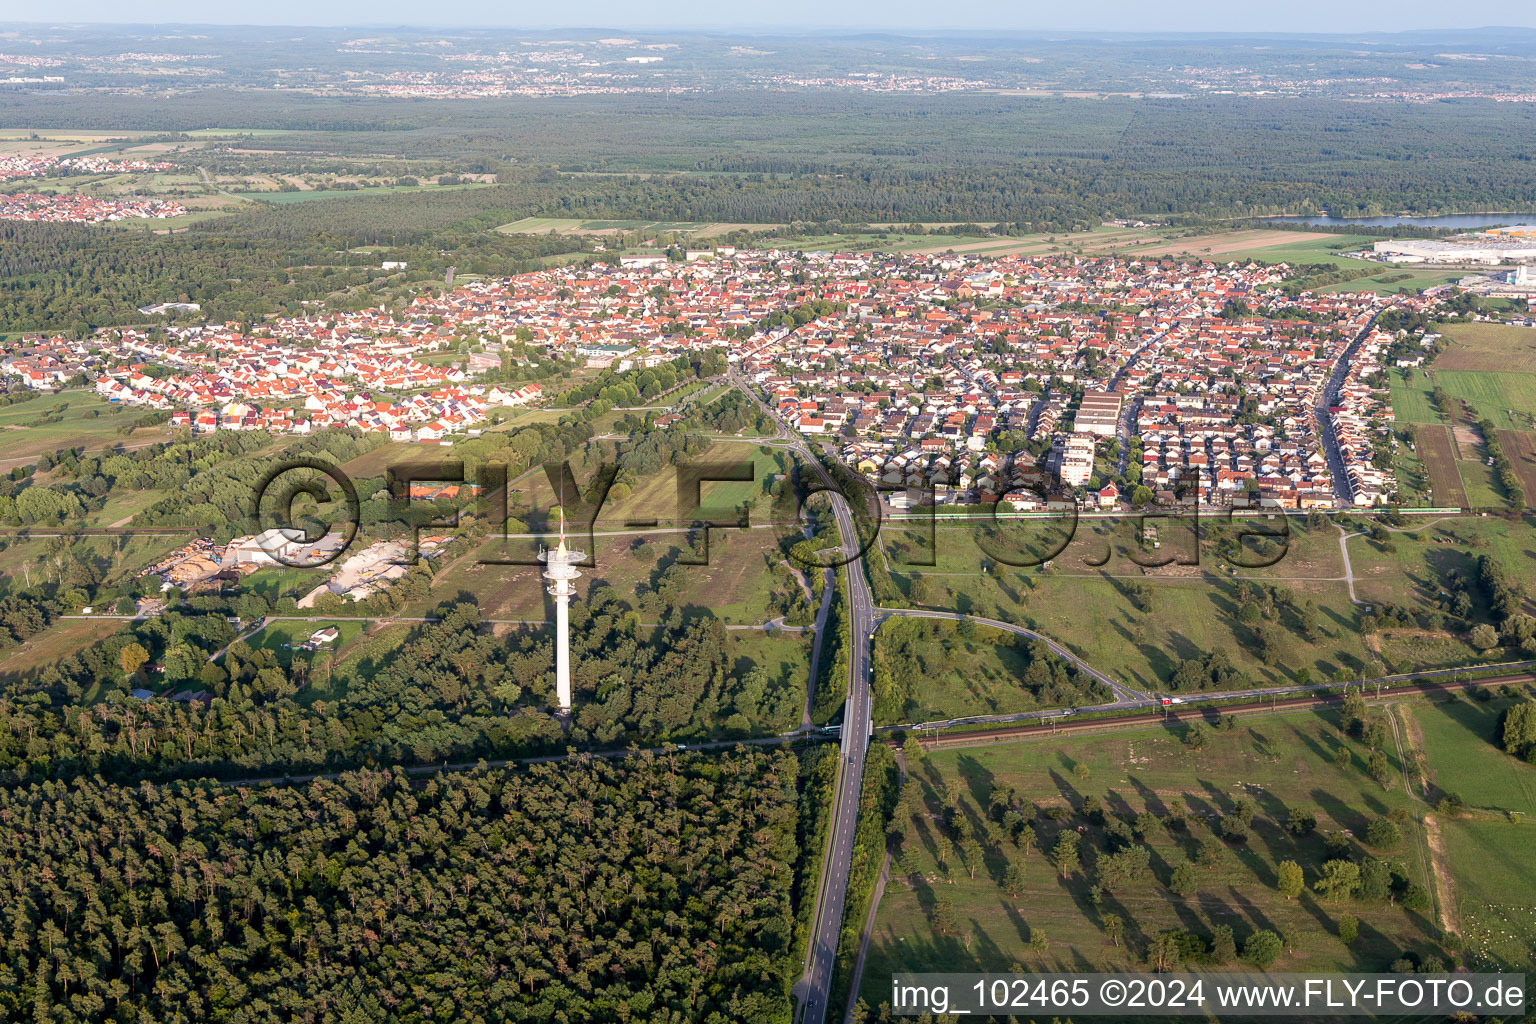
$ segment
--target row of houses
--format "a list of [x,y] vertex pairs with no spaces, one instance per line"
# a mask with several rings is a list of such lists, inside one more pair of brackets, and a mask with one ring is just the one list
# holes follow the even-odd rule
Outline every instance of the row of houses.
[[102,198],[81,194],[22,193],[0,193],[0,220],[59,223],[98,223],[134,219],[165,219],[186,215],[186,206],[171,200],[150,197]]

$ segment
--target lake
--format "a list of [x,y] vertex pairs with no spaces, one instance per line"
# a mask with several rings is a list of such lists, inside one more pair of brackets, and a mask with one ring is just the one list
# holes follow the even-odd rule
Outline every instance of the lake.
[[1357,226],[1409,226],[1463,228],[1480,228],[1495,225],[1512,225],[1536,221],[1536,213],[1490,213],[1486,214],[1462,214],[1433,217],[1384,216],[1372,217],[1335,217],[1331,215],[1271,217],[1265,220],[1281,223],[1294,223],[1318,226],[1322,225]]

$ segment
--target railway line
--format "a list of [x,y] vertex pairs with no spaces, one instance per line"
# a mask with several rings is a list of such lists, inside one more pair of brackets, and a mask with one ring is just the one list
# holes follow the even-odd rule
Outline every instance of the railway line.
[[[1219,715],[1245,716],[1343,703],[1343,693],[1323,692],[1268,700],[1256,696],[1250,703],[1223,705],[1198,704],[1165,707],[1138,714],[1117,714],[1111,717],[1082,720],[1052,719],[1042,723],[1001,727],[922,738],[918,741],[927,749],[969,746],[1031,737],[1120,730],[1130,726],[1208,721]],[[1536,682],[1536,673],[1521,673],[1461,682],[1417,682],[1385,689],[1378,694],[1367,688],[1361,689],[1367,701],[1378,701],[1408,695],[1460,690],[1475,686]],[[899,746],[898,739],[884,739],[889,745]]]

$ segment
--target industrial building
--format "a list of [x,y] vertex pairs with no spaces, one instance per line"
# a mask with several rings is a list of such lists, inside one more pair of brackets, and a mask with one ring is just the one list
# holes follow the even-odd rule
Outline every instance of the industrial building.
[[1444,239],[1414,239],[1381,241],[1373,244],[1372,249],[1377,258],[1389,263],[1472,263],[1495,265],[1505,262],[1536,262],[1536,238],[1520,236],[1499,236],[1484,235],[1473,237],[1466,236]]
[[1083,395],[1074,420],[1074,433],[1086,433],[1107,437],[1115,435],[1124,396],[1114,392],[1087,392]]

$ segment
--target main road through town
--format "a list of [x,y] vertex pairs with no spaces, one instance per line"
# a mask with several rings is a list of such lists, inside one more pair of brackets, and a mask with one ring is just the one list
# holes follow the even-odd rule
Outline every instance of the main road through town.
[[1348,478],[1330,413],[1331,406],[1336,401],[1349,370],[1353,356],[1373,328],[1384,307],[1375,311],[1337,359],[1329,378],[1320,392],[1313,410],[1317,430],[1331,475],[1336,498],[1341,506],[1352,506],[1353,488]]

